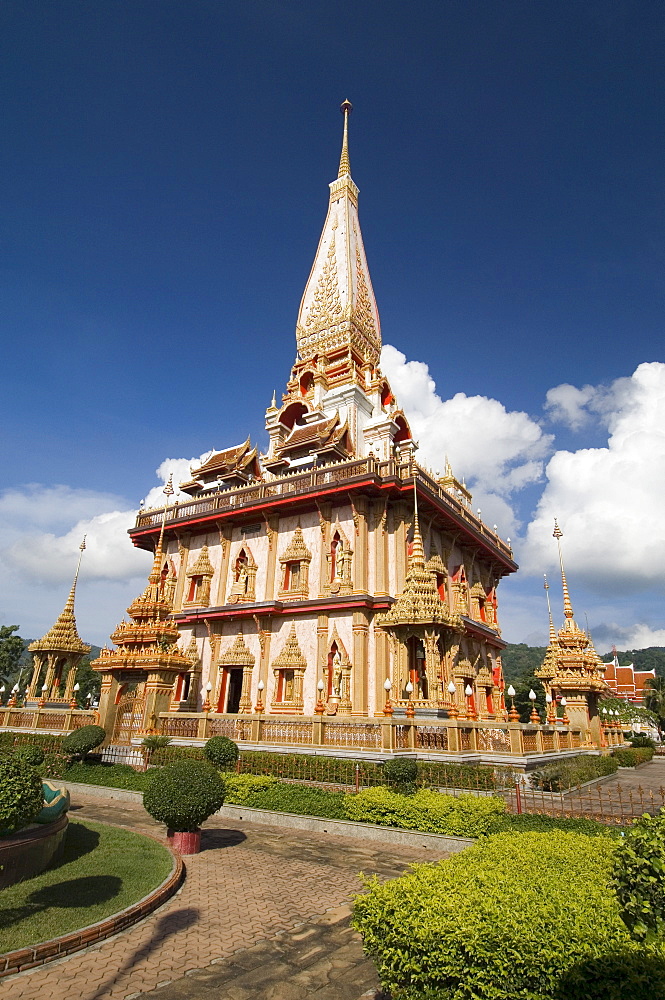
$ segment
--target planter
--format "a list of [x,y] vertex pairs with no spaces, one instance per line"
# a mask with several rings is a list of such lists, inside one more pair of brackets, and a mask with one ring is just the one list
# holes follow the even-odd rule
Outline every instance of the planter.
[[67,815],[63,814],[53,822],[46,824],[33,824],[20,831],[0,839],[0,889],[26,879],[31,878],[40,873],[58,858],[63,849],[68,825]]
[[176,831],[169,829],[167,831],[167,841],[170,847],[182,855],[192,855],[200,852],[201,836],[201,830],[199,829],[192,831]]

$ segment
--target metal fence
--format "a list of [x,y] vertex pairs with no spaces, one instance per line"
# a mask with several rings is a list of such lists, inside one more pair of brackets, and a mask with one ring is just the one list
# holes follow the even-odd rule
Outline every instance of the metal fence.
[[516,814],[538,814],[547,816],[592,819],[606,824],[623,826],[645,813],[653,815],[665,806],[665,788],[629,788],[606,781],[594,785],[582,786],[559,792],[547,792],[529,787],[525,779],[519,779],[512,788],[502,793],[507,802],[509,812]]

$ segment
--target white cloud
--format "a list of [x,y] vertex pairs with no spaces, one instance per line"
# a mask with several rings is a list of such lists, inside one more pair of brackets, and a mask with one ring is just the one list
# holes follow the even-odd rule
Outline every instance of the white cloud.
[[417,361],[407,361],[405,355],[387,344],[382,351],[381,365],[390,381],[399,405],[403,407],[419,446],[418,458],[424,464],[442,472],[447,455],[458,478],[465,477],[474,494],[474,506],[480,506],[486,523],[497,523],[502,534],[516,533],[516,519],[509,497],[540,479],[543,471],[543,461],[553,441],[527,413],[509,410],[499,401],[485,396],[469,396],[459,392],[446,401],[439,396],[427,365]]
[[546,469],[547,483],[526,536],[526,541],[518,555],[526,572],[542,572],[556,566],[556,547],[551,537],[554,517],[558,519],[564,535],[566,569],[597,593],[635,591],[652,585],[662,591],[665,580],[665,520],[663,516],[665,492],[665,364],[654,362],[639,365],[633,375],[587,393],[587,408],[593,410],[608,430],[607,447],[555,452]]
[[565,383],[548,390],[546,397],[545,410],[552,421],[564,424],[576,431],[580,429],[588,423],[590,419],[589,405],[595,397],[596,391],[592,386],[586,386],[580,389]]
[[[187,494],[181,493],[178,484],[192,480],[191,469],[199,467],[213,453],[209,451],[203,455],[189,459],[180,458],[174,459],[166,458],[155,471],[157,476],[165,485],[172,474],[175,494],[171,501],[178,499],[187,498]],[[163,485],[152,487],[145,499],[145,507],[162,507],[164,503]]]
[[629,626],[621,626],[616,623],[603,624],[593,628],[592,633],[595,646],[603,650],[614,645],[619,649],[643,649],[652,646],[665,646],[665,628],[655,628],[643,623],[634,624]]

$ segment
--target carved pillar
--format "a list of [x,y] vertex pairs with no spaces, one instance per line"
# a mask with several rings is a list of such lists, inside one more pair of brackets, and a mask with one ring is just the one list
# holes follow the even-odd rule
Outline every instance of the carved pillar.
[[173,607],[173,611],[180,611],[182,607],[184,591],[185,587],[191,537],[188,533],[184,533],[178,540],[179,565]]
[[[327,699],[327,686],[328,682],[327,673],[328,640],[329,620],[327,614],[322,614],[318,616],[317,627],[317,647],[316,670],[316,681],[318,685],[319,678],[323,678],[326,687],[324,691],[324,700]],[[315,696],[318,700],[318,689]]]
[[387,530],[387,500],[377,502],[374,506],[374,558],[375,573],[374,594],[382,596],[389,594],[388,553],[388,542],[389,538]]
[[368,655],[369,615],[365,610],[353,613],[353,689],[354,693],[352,714],[362,716],[367,715],[368,703],[368,690],[369,672]]
[[269,601],[273,600],[275,596],[275,572],[276,564],[279,520],[278,516],[272,515],[266,518],[266,529],[268,540],[268,555],[266,567],[266,576],[264,600]]
[[251,714],[252,710],[251,691],[252,666],[244,665],[243,670],[241,696],[239,704],[239,714]]
[[354,521],[356,525],[356,541],[354,547],[353,572],[353,593],[368,593],[368,502],[364,497],[354,499]]
[[329,582],[329,576],[330,572],[329,565],[330,529],[332,513],[332,505],[329,503],[319,505],[318,509],[320,530],[321,534],[321,541],[319,565],[319,574],[318,589],[319,597],[327,596],[328,591],[326,586]]
[[407,513],[403,504],[398,504],[393,511],[393,555],[396,574],[396,593],[399,594],[403,592],[405,584],[407,567]]
[[270,617],[262,618],[254,616],[260,648],[259,678],[264,684],[263,700],[265,711],[267,711],[269,694],[268,690],[270,647],[272,634]]
[[384,684],[387,677],[391,676],[390,667],[390,639],[384,630],[375,627],[373,631],[376,665],[374,675],[374,715],[383,717],[383,709],[386,699]]
[[228,522],[219,530],[219,538],[222,551],[222,555],[218,585],[217,591],[216,606],[221,606],[225,603],[226,597],[226,591],[229,572],[230,548],[230,543],[232,532],[232,525]]

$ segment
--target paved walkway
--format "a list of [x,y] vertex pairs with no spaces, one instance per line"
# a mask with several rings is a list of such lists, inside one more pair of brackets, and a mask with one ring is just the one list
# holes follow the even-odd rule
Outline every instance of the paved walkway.
[[[121,1000],[146,996],[170,1000],[354,1000],[378,985],[373,965],[363,956],[360,939],[349,927],[350,897],[360,889],[358,872],[376,873],[382,878],[399,876],[412,860],[434,860],[433,854],[335,837],[324,838],[307,833],[234,821],[211,818],[204,829],[202,854],[186,859],[187,877],[179,893],[149,918],[124,933],[79,954],[3,981],[0,990],[3,1000]],[[162,836],[165,829],[154,823],[139,804],[102,800],[76,795],[70,818],[99,820]]]

